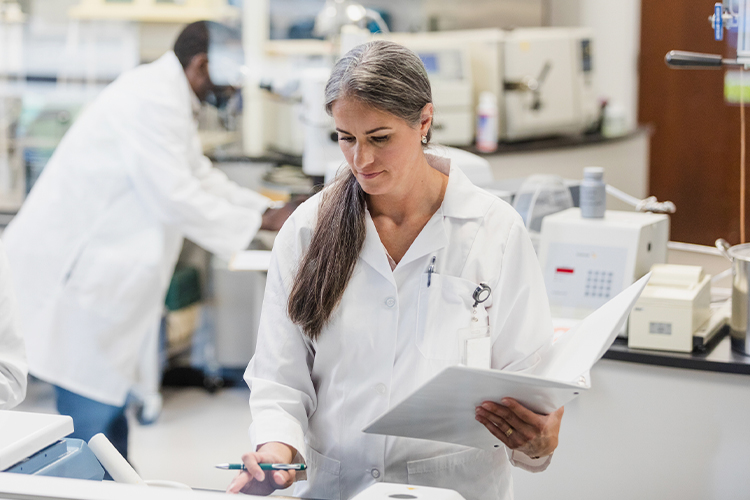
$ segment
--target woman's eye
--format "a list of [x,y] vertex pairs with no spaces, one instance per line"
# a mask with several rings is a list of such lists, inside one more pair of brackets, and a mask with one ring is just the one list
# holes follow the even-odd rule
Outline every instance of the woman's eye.
[[381,143],[385,142],[389,139],[389,135],[386,135],[382,136],[373,136],[371,139],[375,142]]
[[353,137],[349,136],[339,136],[337,140],[347,142],[351,142],[355,139]]

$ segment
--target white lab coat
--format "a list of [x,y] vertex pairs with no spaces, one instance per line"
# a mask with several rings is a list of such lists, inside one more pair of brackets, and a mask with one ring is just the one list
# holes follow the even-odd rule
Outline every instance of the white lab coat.
[[270,200],[231,182],[203,156],[193,112],[195,98],[177,57],[170,51],[156,61],[124,73],[98,96],[64,137],[20,211],[4,233],[26,335],[29,366],[33,375],[89,398],[121,407],[136,379],[140,359],[159,320],[166,291],[184,236],[222,256],[247,247],[259,225]]
[[26,359],[24,343],[18,316],[17,305],[11,282],[9,266],[2,243],[0,241],[0,409],[10,409],[19,404],[25,397],[27,385],[27,375],[28,369]]
[[[294,447],[309,466],[306,482],[299,482],[295,494],[306,498],[347,499],[377,481],[416,484],[455,489],[468,499],[512,499],[509,458],[504,449],[492,452],[443,443],[362,433],[365,426],[442,369],[460,362],[456,331],[470,326],[473,291],[481,281],[492,287],[492,298],[479,308],[480,322],[489,322],[492,342],[491,363],[494,368],[517,371],[532,368],[538,361],[538,351],[551,341],[552,329],[548,303],[537,259],[520,216],[508,204],[472,185],[461,171],[452,167],[442,207],[433,215],[393,272],[369,213],[365,243],[342,301],[316,342],[310,340],[287,318],[287,301],[297,265],[310,241],[316,218],[319,195],[302,205],[285,224],[275,242],[263,306],[257,349],[244,377],[251,389],[250,404],[253,422],[249,431],[254,445],[278,440]],[[550,460],[510,456],[529,470],[543,470]],[[448,160],[427,156],[432,166],[448,173]],[[436,273],[431,276],[431,287],[426,287],[428,265],[436,256]]]

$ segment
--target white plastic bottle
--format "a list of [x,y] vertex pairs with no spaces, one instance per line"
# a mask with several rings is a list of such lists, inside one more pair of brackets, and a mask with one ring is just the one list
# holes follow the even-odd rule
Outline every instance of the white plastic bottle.
[[480,94],[477,110],[476,147],[478,151],[485,153],[491,153],[497,150],[498,134],[498,123],[497,100],[496,96],[492,92],[486,91]]
[[580,187],[580,202],[581,216],[584,218],[604,218],[606,207],[606,185],[603,180],[604,170],[602,167],[585,167],[582,181]]

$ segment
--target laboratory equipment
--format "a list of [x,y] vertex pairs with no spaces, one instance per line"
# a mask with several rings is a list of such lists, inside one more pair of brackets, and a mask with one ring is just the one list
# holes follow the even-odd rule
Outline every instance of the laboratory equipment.
[[750,295],[748,291],[748,277],[750,273],[750,244],[745,244],[730,246],[723,238],[716,241],[717,248],[732,262],[733,275],[732,288],[732,311],[730,323],[733,350],[746,355],[750,355],[750,337],[748,333],[750,326],[748,311],[750,304]]
[[652,267],[652,277],[635,306],[629,320],[628,347],[685,352],[691,352],[694,348],[693,335],[711,318],[711,276],[706,274],[700,266],[657,264]]
[[592,32],[584,28],[527,28],[510,31],[504,40],[504,73],[503,77],[505,116],[504,139],[514,140],[551,135],[581,133],[591,127],[598,117],[597,97],[593,87]]
[[[599,109],[593,85],[592,38],[590,31],[583,28],[526,28],[507,31],[495,29],[429,33],[392,33],[372,35],[399,43],[415,51],[423,61],[431,83],[435,112],[433,118],[433,142],[454,146],[470,146],[475,140],[476,106],[487,107],[487,98],[483,103],[480,97],[484,91],[496,96],[497,136],[499,140],[511,141],[558,134],[576,134],[587,130],[598,118]],[[307,108],[300,112],[300,102],[305,103],[304,92],[288,92],[266,93],[263,110],[265,142],[272,149],[285,153],[300,155],[304,149],[301,130],[310,119]],[[284,73],[278,66],[291,65],[287,80],[300,79],[300,70],[327,61],[332,64],[337,45],[317,40],[285,40],[266,43],[266,55],[274,60],[273,71]],[[482,144],[492,142],[483,139]]]
[[576,319],[582,319],[650,270],[653,265],[666,262],[669,233],[669,217],[661,214],[613,211],[607,210],[603,219],[584,219],[579,208],[570,209],[547,216],[542,220],[539,257],[553,317]]
[[569,188],[561,177],[553,175],[540,174],[530,176],[521,184],[513,199],[513,206],[523,219],[535,249],[538,253],[541,227],[543,218],[547,216],[570,208],[575,205]]
[[724,0],[714,4],[714,14],[708,18],[714,31],[714,36],[717,41],[723,40],[724,30],[737,30],[737,54],[735,59],[725,58],[721,55],[690,52],[672,50],[666,54],[665,61],[668,66],[678,69],[719,69],[723,67],[746,66],[750,63],[750,30],[748,29],[750,21],[750,0]]
[[32,475],[73,478],[100,481],[104,476],[104,471],[91,450],[84,441],[64,437],[74,431],[72,417],[62,415],[0,410],[0,471]]
[[[324,165],[334,157],[343,159],[343,154],[335,152],[332,146],[338,147],[334,132],[333,120],[325,113],[323,92],[333,61],[333,45],[315,40],[305,41],[292,40],[288,41],[274,41],[269,47],[267,70],[263,84],[264,90],[264,142],[270,150],[293,155],[305,155],[308,148],[314,149],[311,157],[316,164],[303,167],[308,175],[325,175]],[[452,146],[470,146],[474,139],[474,105],[469,56],[467,49],[453,42],[440,44],[416,37],[411,44],[404,44],[419,55],[425,65],[430,80],[434,107],[432,142]],[[394,34],[382,37],[390,39]]]
[[585,167],[583,179],[580,186],[580,205],[582,218],[603,218],[606,208],[606,185],[603,180],[604,170],[602,167]]
[[334,38],[341,35],[345,26],[353,25],[365,29],[368,22],[374,22],[380,31],[385,33],[389,31],[387,26],[381,15],[376,11],[366,8],[360,4],[350,0],[326,0],[325,4],[316,17],[313,32],[315,36],[329,38]]
[[620,190],[609,184],[606,184],[606,193],[634,207],[637,212],[647,212],[667,214],[672,214],[676,212],[676,207],[672,201],[659,202],[655,196],[651,196],[644,199],[639,199]]
[[[520,28],[512,30],[488,29],[451,31],[409,34],[405,33],[389,34],[387,38],[420,52],[429,47],[460,47],[468,52],[470,78],[473,91],[473,102],[479,103],[481,92],[490,92],[497,96],[498,138],[505,141],[513,141],[536,137],[563,134],[578,134],[590,128],[598,120],[599,107],[593,81],[594,69],[592,62],[593,35],[589,29],[583,28]],[[440,109],[438,99],[435,98],[436,111]]]

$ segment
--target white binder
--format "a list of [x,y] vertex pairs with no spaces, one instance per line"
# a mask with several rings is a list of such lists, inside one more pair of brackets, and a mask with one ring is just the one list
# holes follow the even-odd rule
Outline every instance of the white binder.
[[407,397],[365,427],[363,432],[432,440],[491,450],[502,446],[502,442],[490,434],[484,426],[475,420],[475,408],[485,401],[498,401],[509,396],[537,413],[548,414],[572,400],[590,387],[589,370],[603,355],[615,339],[649,279],[648,274],[619,294],[589,316],[573,329],[562,335],[541,353],[542,359],[530,374],[454,366],[446,368]]
[[17,411],[0,410],[0,471],[3,471],[73,432],[74,428],[72,417],[63,415],[34,413]]

